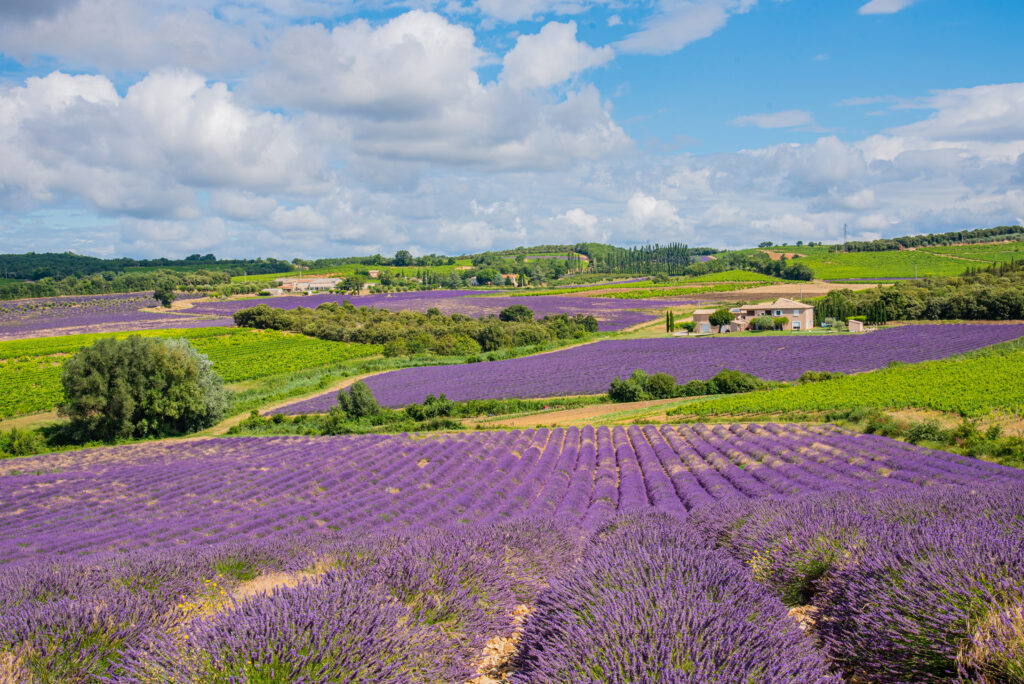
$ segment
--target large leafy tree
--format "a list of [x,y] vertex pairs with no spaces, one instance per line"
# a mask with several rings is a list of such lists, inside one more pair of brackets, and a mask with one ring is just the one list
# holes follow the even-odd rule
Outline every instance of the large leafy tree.
[[381,412],[381,408],[369,387],[363,381],[357,381],[347,391],[343,389],[338,392],[338,405],[347,417],[356,419],[373,416]]
[[503,309],[499,314],[499,319],[503,321],[527,322],[531,322],[535,320],[534,312],[526,306],[520,304],[516,304]]
[[709,316],[709,323],[713,326],[718,326],[727,325],[732,322],[734,316],[728,308],[719,308]]
[[197,352],[187,340],[130,336],[123,339],[105,338],[78,352],[64,364],[61,379],[66,403],[60,407],[61,413],[71,418],[72,431],[81,439],[106,439],[159,436],[188,433],[212,425],[224,414],[228,399],[221,377],[215,373],[207,357]]

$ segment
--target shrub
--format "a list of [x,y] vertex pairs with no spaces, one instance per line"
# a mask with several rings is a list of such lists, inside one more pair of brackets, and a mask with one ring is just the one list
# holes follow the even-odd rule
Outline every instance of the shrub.
[[750,374],[728,369],[724,369],[718,373],[707,383],[710,393],[721,394],[729,394],[753,391],[764,387],[765,383],[756,377]]
[[708,383],[698,380],[692,380],[679,388],[679,394],[682,396],[699,396],[714,393],[710,391],[709,392]]
[[631,402],[640,401],[648,398],[644,385],[644,382],[637,379],[637,374],[642,372],[646,380],[646,374],[642,371],[635,371],[633,375],[629,379],[621,380],[617,377],[612,381],[609,391],[609,397],[616,402]]
[[338,395],[338,405],[340,409],[347,417],[357,419],[376,415],[381,412],[381,408],[369,387],[363,381],[357,381],[348,390],[342,389]]
[[500,320],[508,322],[532,322],[534,319],[534,312],[526,306],[520,304],[516,304],[503,309],[498,315]]
[[228,399],[221,377],[213,371],[209,359],[195,350],[187,340],[130,336],[123,339],[104,338],[77,353],[64,364],[61,377],[66,403],[60,407],[61,414],[71,418],[71,431],[77,438],[100,439],[159,436],[186,433],[207,427],[223,416]]
[[674,377],[665,373],[656,373],[648,377],[646,389],[649,395],[653,398],[657,399],[670,398],[676,396],[677,385]]
[[0,458],[25,456],[39,453],[45,450],[47,446],[43,437],[35,431],[18,429],[16,427],[7,432],[0,432]]
[[946,433],[938,422],[932,419],[912,424],[907,432],[906,437],[907,441],[916,444],[923,441],[944,442]]
[[800,384],[805,384],[819,382],[844,377],[844,374],[840,372],[814,371],[806,371],[798,378],[797,382]]
[[760,331],[769,331],[775,329],[775,322],[774,318],[768,315],[759,315],[752,320],[749,326],[751,330]]

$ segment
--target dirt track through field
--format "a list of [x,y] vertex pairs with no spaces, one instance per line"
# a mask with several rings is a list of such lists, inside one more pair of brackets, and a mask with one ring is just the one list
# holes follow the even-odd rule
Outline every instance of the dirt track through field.
[[639,402],[596,404],[577,408],[518,416],[504,417],[497,417],[489,419],[471,419],[466,421],[467,427],[483,426],[489,429],[524,428],[542,426],[569,426],[582,423],[589,424],[601,423],[601,418],[625,411],[634,412],[642,412],[649,409],[680,402],[678,397],[669,399],[651,400]]

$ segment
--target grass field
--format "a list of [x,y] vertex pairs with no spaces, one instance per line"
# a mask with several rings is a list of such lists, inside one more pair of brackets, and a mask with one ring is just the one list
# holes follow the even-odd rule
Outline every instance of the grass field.
[[974,261],[995,262],[1000,262],[1024,258],[1024,241],[1002,244],[986,244],[955,246],[942,246],[919,248],[920,251],[926,251],[933,254],[950,256]]
[[697,417],[808,413],[869,407],[884,409],[918,408],[958,414],[967,417],[982,417],[994,411],[1019,416],[1024,415],[1024,340],[1017,340],[953,358],[907,365],[895,364],[881,370],[810,384],[787,387],[766,391],[708,399],[686,404],[670,411],[668,415],[685,415]]
[[[209,356],[217,372],[229,383],[234,383],[278,376],[314,368],[331,367],[351,360],[372,356],[380,352],[380,346],[340,343],[276,331],[233,328],[208,328],[204,329],[158,330],[131,333],[156,337],[183,337],[189,340],[198,351]],[[62,401],[60,378],[61,366],[67,357],[79,349],[105,337],[125,337],[126,333],[81,335],[0,342],[0,418],[50,410]]]
[[385,270],[407,276],[416,276],[417,272],[428,271],[446,274],[460,267],[472,266],[472,261],[468,259],[456,259],[454,265],[448,265],[424,267],[410,266],[406,267],[386,266],[376,266],[360,264],[346,264],[338,266],[270,274],[238,276],[232,278],[233,283],[260,281],[271,281],[277,278],[286,277],[305,277],[321,275],[330,275],[349,276],[353,275],[359,270]]
[[697,285],[653,288],[647,289],[634,289],[617,292],[590,295],[596,297],[606,297],[622,299],[651,299],[671,297],[685,297],[711,293],[736,291],[763,285],[764,282],[756,281],[738,284],[734,283],[720,283],[703,286]]
[[834,253],[829,246],[814,247],[802,246],[773,246],[768,251],[803,254],[791,261],[809,266],[817,279],[850,278],[892,278],[960,275],[970,266],[985,266],[989,263],[1007,261],[1024,257],[1024,243],[1009,243],[996,245],[939,246],[897,251]]
[[710,282],[755,282],[759,283],[780,282],[780,279],[773,276],[750,271],[738,270],[735,269],[698,276],[689,277],[681,279],[682,282],[693,282],[697,283]]

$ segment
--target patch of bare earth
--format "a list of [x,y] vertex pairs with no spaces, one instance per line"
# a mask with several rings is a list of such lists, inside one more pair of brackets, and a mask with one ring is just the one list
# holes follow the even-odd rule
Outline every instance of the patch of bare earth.
[[878,287],[875,283],[833,283],[817,280],[803,283],[780,283],[750,288],[740,291],[746,300],[760,296],[771,296],[798,297],[802,296],[806,298],[823,296],[834,290],[863,290]]
[[28,675],[19,664],[18,660],[13,654],[7,653],[0,653],[0,684],[19,684],[23,682],[30,681]]
[[801,630],[807,631],[813,627],[816,621],[816,616],[819,610],[817,607],[810,605],[792,607],[788,612],[790,617],[796,620]]
[[523,624],[526,618],[533,610],[529,605],[517,605],[512,612],[513,624],[513,630],[511,634],[505,635],[498,635],[490,639],[485,646],[476,665],[476,676],[468,680],[466,684],[498,684],[502,682],[507,682],[512,671],[510,667],[522,634]]
[[258,576],[251,580],[242,583],[230,592],[235,601],[240,601],[261,594],[268,594],[276,589],[296,586],[302,580],[312,576],[308,573],[292,573],[276,572]]
[[798,253],[791,253],[777,252],[766,250],[760,250],[764,253],[768,255],[771,260],[777,261],[783,259],[781,258],[791,259],[795,257],[805,257],[806,255]]
[[487,420],[467,421],[468,426],[485,425],[489,428],[521,428],[558,425],[572,425],[583,422],[599,422],[602,417],[625,411],[640,410],[678,402],[679,398],[672,398],[637,402],[596,404],[577,408],[538,413],[529,415]]

